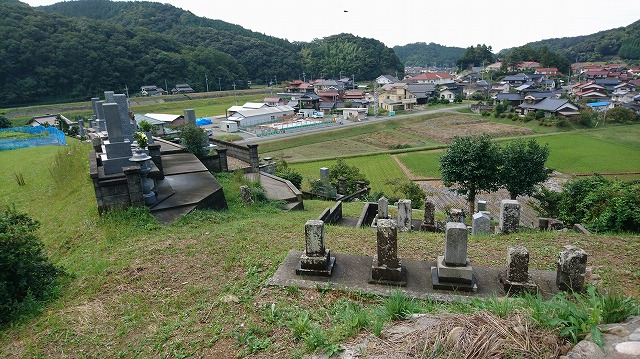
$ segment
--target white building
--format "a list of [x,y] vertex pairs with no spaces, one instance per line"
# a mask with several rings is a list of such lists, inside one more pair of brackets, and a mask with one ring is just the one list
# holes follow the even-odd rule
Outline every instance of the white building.
[[236,111],[227,118],[227,120],[238,122],[238,127],[242,127],[253,126],[264,123],[291,119],[295,117],[295,112],[293,108],[287,105],[281,106],[265,106],[265,107],[254,109],[249,108],[235,109]]

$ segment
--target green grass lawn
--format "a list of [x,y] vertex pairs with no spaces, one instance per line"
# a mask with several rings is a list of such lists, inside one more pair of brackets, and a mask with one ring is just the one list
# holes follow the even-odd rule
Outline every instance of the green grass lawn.
[[436,178],[440,177],[439,166],[439,159],[442,153],[442,150],[434,150],[436,151],[414,152],[398,155],[398,159],[416,176],[422,178]]

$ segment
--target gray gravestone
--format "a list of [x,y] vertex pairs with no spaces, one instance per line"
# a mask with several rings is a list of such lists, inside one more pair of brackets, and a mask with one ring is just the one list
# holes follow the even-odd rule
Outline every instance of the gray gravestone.
[[537,293],[538,287],[532,279],[528,271],[529,255],[527,248],[522,246],[507,247],[507,265],[506,278],[500,273],[500,281],[503,285],[505,292],[509,294],[517,294],[522,292]]
[[98,117],[97,106],[97,102],[101,100],[98,98],[91,98],[91,101],[94,118],[96,118]]
[[587,255],[585,251],[580,248],[570,245],[566,245],[559,254],[557,265],[557,274],[556,283],[559,289],[567,291],[571,290],[573,291],[580,292],[584,290],[584,283],[586,271]]
[[446,235],[444,261],[447,266],[463,266],[467,265],[467,240],[468,232],[466,227],[463,223],[455,222],[450,222],[446,224],[445,237]]
[[[117,103],[119,107],[119,113],[123,136],[126,140],[127,139],[133,143],[133,127],[131,123],[130,113],[129,108],[129,104],[125,94],[116,94],[112,96],[115,103]],[[149,143],[152,143],[151,139],[149,139]]]
[[508,247],[507,254],[507,280],[514,282],[524,282],[528,281],[529,277],[528,267],[529,261],[529,254],[527,248],[522,246],[517,246],[515,247]]
[[461,209],[451,208],[449,214],[449,221],[447,222],[457,222],[464,223],[463,212]]
[[325,249],[324,244],[324,222],[320,220],[308,220],[305,224],[305,249],[296,268],[296,274],[301,275],[331,276],[335,261],[335,257],[330,257],[330,251]]
[[104,173],[108,175],[122,172],[122,167],[130,166],[133,164],[128,160],[132,155],[130,142],[123,139],[121,123],[119,117],[119,106],[114,103],[108,103],[103,105],[99,103],[99,107],[103,109],[107,126],[108,140],[104,142],[105,153],[101,155]]
[[477,203],[477,211],[479,212],[488,210],[487,209],[487,202],[483,200],[479,200]]
[[479,212],[474,214],[472,218],[472,227],[471,234],[473,235],[482,234],[486,234],[490,232],[490,217],[484,212]]
[[79,135],[81,136],[85,136],[86,133],[84,125],[84,120],[80,119],[79,118],[78,123]]
[[407,199],[400,199],[397,203],[398,212],[397,217],[398,230],[402,232],[412,231],[412,213],[411,200]]
[[383,196],[378,201],[378,214],[377,218],[380,219],[385,219],[389,218],[388,204],[388,200],[387,198]]
[[324,167],[320,168],[320,178],[321,180],[328,179],[329,175],[329,169],[327,167]]
[[115,103],[114,98],[114,91],[106,91],[104,92],[105,102],[108,103]]
[[188,123],[193,124],[195,127],[196,123],[196,117],[195,110],[193,109],[185,109],[184,112],[184,117]]
[[466,227],[463,223],[457,222],[447,222],[445,232],[445,252],[444,256],[437,256],[437,267],[431,267],[432,285],[434,289],[439,289],[459,291],[473,292],[477,291],[477,286],[473,273],[473,269],[467,258],[467,238],[468,232]]
[[106,129],[104,113],[103,107],[104,101],[100,100],[96,102],[96,115],[97,117],[95,122],[96,130],[97,131],[106,131]]
[[397,226],[395,221],[391,219],[379,219],[377,222],[377,255],[373,259],[370,283],[381,284],[386,284],[406,286],[406,270],[402,266],[397,254]]
[[433,202],[429,201],[428,196],[424,201],[424,218],[420,229],[423,231],[435,232],[437,230],[435,222],[435,206]]
[[502,200],[500,203],[500,212],[499,227],[501,232],[506,234],[518,232],[519,227],[520,215],[520,205],[518,201],[514,200]]

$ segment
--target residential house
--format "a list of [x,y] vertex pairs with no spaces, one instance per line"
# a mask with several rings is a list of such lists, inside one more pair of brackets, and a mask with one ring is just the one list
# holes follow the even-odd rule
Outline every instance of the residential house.
[[343,93],[343,98],[345,101],[364,100],[364,91],[360,90],[348,90]]
[[164,135],[173,131],[165,127],[165,122],[157,119],[140,114],[135,114],[134,117],[137,125],[144,121],[152,125],[152,133],[155,135]]
[[289,103],[281,97],[268,97],[263,100],[263,102],[269,106],[277,106],[286,105]]
[[615,90],[616,86],[620,84],[620,82],[617,78],[613,78],[609,77],[607,78],[599,79],[595,79],[595,84],[602,86],[607,91],[611,92]]
[[293,108],[289,106],[267,106],[267,107],[256,109],[245,109],[238,111],[227,117],[227,121],[235,121],[238,125],[238,127],[247,127],[269,122],[281,121],[295,118],[295,112]]
[[532,79],[529,75],[522,73],[517,73],[519,74],[505,76],[502,80],[502,82],[508,83],[513,86],[516,85],[514,86],[522,85],[530,81],[532,81]]
[[195,92],[191,87],[190,85],[184,83],[182,84],[176,84],[174,88],[171,90],[172,94],[180,94],[191,93]]
[[70,120],[64,116],[60,114],[48,114],[46,115],[33,117],[27,122],[26,126],[31,126],[58,127],[57,118],[60,118],[66,125],[71,126],[77,125],[77,123]]
[[320,103],[321,97],[317,95],[314,93],[306,93],[299,97],[297,100],[299,104],[299,108],[302,109],[312,109],[319,110],[320,108]]
[[504,101],[508,101],[509,106],[512,107],[516,107],[523,103],[524,99],[520,93],[499,93],[493,96],[494,102],[498,103],[502,103]]
[[345,88],[343,83],[339,81],[333,80],[321,80],[319,81],[315,81],[313,84],[315,92],[317,93],[321,91],[344,91]]
[[187,122],[183,115],[164,114],[152,113],[147,113],[143,115],[147,118],[155,120],[155,121],[147,121],[153,124],[157,124],[156,120],[163,123],[162,127],[166,133],[166,127],[175,127],[181,125],[188,123]]
[[571,116],[579,114],[579,109],[580,108],[566,99],[558,99],[548,97],[550,98],[545,98],[539,101],[531,100],[527,100],[518,106],[518,111],[523,115],[540,110],[544,111],[546,117],[553,115]]
[[162,88],[156,86],[150,85],[146,86],[141,86],[140,91],[142,96],[154,96],[163,95],[167,94],[165,90]]
[[430,83],[438,85],[450,84],[455,82],[455,76],[445,72],[426,72],[428,73],[423,73],[405,80],[405,82],[422,83]]
[[400,81],[397,77],[390,75],[382,75],[378,77],[375,80],[378,85],[383,85],[400,82]]
[[441,85],[438,90],[439,98],[449,100],[449,102],[453,102],[457,96],[462,94],[462,88],[457,85],[457,84],[454,83],[452,84]]
[[309,93],[313,93],[314,91],[314,87],[311,83],[304,82],[301,80],[294,80],[290,82],[286,86],[285,90],[287,93],[302,94]]
[[491,84],[484,80],[480,80],[473,83],[469,83],[468,85],[463,86],[462,90],[463,94],[466,98],[470,98],[475,95],[478,94],[485,98],[489,97],[489,91],[491,87]]
[[611,101],[614,103],[633,103],[635,98],[638,96],[638,92],[629,90],[627,89],[621,89],[614,91],[611,95]]
[[421,104],[426,104],[431,97],[437,96],[436,91],[436,85],[429,83],[407,83],[406,86],[406,90],[412,94],[416,100],[416,104],[423,105]]
[[500,70],[502,66],[502,62],[495,62],[495,63],[488,65],[485,68],[486,71],[496,71]]
[[382,87],[382,90],[378,97],[378,102],[380,107],[388,111],[393,111],[413,109],[413,108],[417,101],[414,95],[407,90],[405,83],[394,83],[392,84],[388,84]]
[[243,110],[260,109],[265,108],[270,106],[266,103],[248,102],[246,104],[240,105],[231,106],[227,111],[227,116],[229,116],[239,111]]
[[342,111],[342,117],[346,119],[359,121],[364,120],[367,118],[367,113],[368,109],[366,108],[355,108],[351,107],[353,108],[339,108],[336,110]]
[[534,74],[538,74],[548,76],[546,77],[555,76],[562,76],[562,74],[557,68],[553,67],[554,68],[537,68],[535,69]]
[[541,66],[540,63],[539,63],[535,61],[523,61],[516,65],[516,70],[520,71],[529,70],[534,70],[540,67]]

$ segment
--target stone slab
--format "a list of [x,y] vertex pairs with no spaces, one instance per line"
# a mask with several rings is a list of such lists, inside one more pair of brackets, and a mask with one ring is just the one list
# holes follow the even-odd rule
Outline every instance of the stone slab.
[[207,168],[192,154],[188,153],[176,153],[169,155],[163,155],[162,157],[163,165],[165,176],[195,172],[203,171],[208,172]]
[[328,259],[329,257],[328,263],[325,269],[313,268],[302,268],[302,262],[299,260],[295,270],[296,275],[303,276],[312,276],[331,277],[336,260],[336,258],[328,254]]
[[375,265],[375,257],[373,263],[371,270],[371,275],[368,282],[369,284],[395,286],[406,287],[407,281],[407,272],[405,267],[403,266],[396,268],[379,267]]
[[127,141],[121,142],[111,143],[105,140],[104,147],[104,151],[109,159],[114,158],[121,158],[125,157],[128,158],[133,155],[131,148],[131,143]]
[[222,187],[209,172],[195,172],[197,173],[184,174],[167,176],[161,181],[166,181],[173,190],[176,193],[153,207],[152,212],[161,210],[173,207],[177,207],[197,204],[203,199],[211,195],[217,190]]
[[470,292],[474,293],[478,291],[478,286],[474,275],[470,283],[463,283],[443,281],[441,277],[438,276],[439,269],[435,267],[431,267],[431,275],[433,284],[433,288],[437,290],[443,290],[459,292]]
[[461,283],[465,283],[470,284],[473,279],[473,267],[469,263],[468,258],[466,261],[466,266],[447,266],[444,261],[444,256],[438,256],[437,262],[437,266],[438,276],[441,281]]
[[[318,286],[326,286],[336,290],[344,290],[354,292],[360,292],[387,296],[397,289],[395,287],[379,285],[369,283],[371,272],[372,257],[336,253],[332,253],[336,260],[331,277],[309,276],[297,276],[295,270],[303,251],[291,250],[280,265],[273,276],[267,280],[267,284],[275,286],[296,286],[302,288],[314,289]],[[436,265],[435,261],[423,261],[407,259],[402,259],[402,265],[406,268],[407,278],[407,284],[402,289],[403,293],[411,298],[424,299],[429,298],[441,301],[459,300],[464,298],[500,296],[505,294],[499,279],[499,272],[504,271],[504,267],[473,266],[477,287],[477,292],[456,292],[434,289],[431,271],[431,267]],[[530,273],[534,282],[539,286],[541,295],[547,299],[560,291],[555,284],[555,271],[548,271],[532,270]]]

